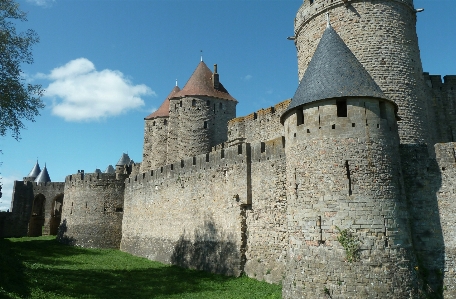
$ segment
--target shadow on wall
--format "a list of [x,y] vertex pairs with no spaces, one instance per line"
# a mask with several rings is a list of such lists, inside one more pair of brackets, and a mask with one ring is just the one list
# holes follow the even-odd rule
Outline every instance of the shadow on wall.
[[66,236],[66,233],[68,229],[67,226],[67,222],[65,218],[61,223],[58,228],[57,235],[56,237],[57,241],[63,244],[70,245],[75,245],[75,243],[76,243],[74,238]]
[[240,244],[236,243],[234,234],[225,232],[217,227],[211,215],[205,219],[203,224],[195,229],[193,242],[188,235],[187,237],[185,232],[181,235],[178,241],[174,247],[174,251],[171,257],[171,263],[185,268],[189,268],[207,271],[220,274],[234,276],[238,276],[242,273],[241,264]]
[[401,159],[408,206],[410,213],[412,237],[414,250],[417,257],[417,264],[414,268],[420,278],[421,284],[420,293],[426,298],[443,298],[443,285],[445,262],[445,247],[439,209],[437,194],[442,186],[442,175],[438,164],[435,159],[429,159],[428,150],[426,145],[401,145]]

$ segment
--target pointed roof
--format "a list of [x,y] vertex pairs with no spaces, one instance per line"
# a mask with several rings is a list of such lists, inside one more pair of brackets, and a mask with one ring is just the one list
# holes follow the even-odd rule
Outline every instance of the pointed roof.
[[35,178],[40,174],[41,170],[40,165],[39,167],[38,159],[35,165],[30,172],[27,177],[28,178]]
[[45,166],[38,176],[35,180],[34,182],[40,183],[51,182],[50,176],[49,176],[46,165]]
[[121,157],[117,163],[116,166],[119,165],[130,165],[130,163],[131,159],[129,158],[128,154],[123,153]]
[[169,99],[173,97],[174,97],[175,94],[180,91],[180,88],[176,85],[172,90],[168,96],[159,108],[151,114],[144,119],[146,120],[150,120],[159,117],[168,117],[169,115]]
[[384,99],[388,99],[374,80],[366,70],[329,23],[323,34],[315,52],[302,78],[298,88],[289,106],[282,116],[294,108],[309,103],[325,99],[347,97],[372,97]]
[[115,170],[113,166],[111,165],[110,165],[106,168],[105,173],[107,173],[111,174],[115,173]]
[[174,97],[197,96],[209,96],[237,102],[228,92],[220,82],[219,87],[216,89],[213,84],[212,77],[213,74],[207,66],[203,61],[201,61],[186,84],[182,90],[174,95]]
[[97,168],[98,169],[95,169],[94,173],[98,173],[101,174],[102,173],[101,170]]

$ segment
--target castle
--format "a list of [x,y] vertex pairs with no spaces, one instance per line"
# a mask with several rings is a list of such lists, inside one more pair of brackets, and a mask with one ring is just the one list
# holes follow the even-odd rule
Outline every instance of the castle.
[[236,117],[236,101],[221,83],[216,64],[212,72],[202,60],[184,87],[174,87],[159,109],[145,118],[143,161],[135,164],[124,153],[115,168],[109,166],[106,172],[78,173],[66,177],[65,182],[51,184],[49,175],[41,175],[38,163],[29,176],[15,183],[11,212],[0,214],[0,235],[4,237],[47,234],[56,234],[61,242],[84,247],[114,248],[157,261],[229,275],[242,275],[283,285],[283,298],[456,298],[456,195],[456,142],[456,75],[442,77],[423,73],[416,34],[416,12],[412,0],[305,0],[297,13],[293,38],[297,49],[300,83],[293,98],[243,117]]

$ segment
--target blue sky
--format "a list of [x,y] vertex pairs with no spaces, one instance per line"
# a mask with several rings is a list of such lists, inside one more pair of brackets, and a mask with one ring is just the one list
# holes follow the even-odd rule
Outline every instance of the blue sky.
[[[141,161],[142,153],[144,118],[160,105],[178,80],[178,85],[182,88],[200,61],[201,50],[205,62],[210,68],[217,62],[221,82],[238,101],[237,115],[242,116],[262,108],[268,107],[293,96],[298,84],[296,52],[293,42],[285,38],[293,34],[293,19],[303,0],[52,0],[19,0],[21,10],[28,12],[28,22],[18,23],[18,30],[34,29],[40,37],[40,43],[33,47],[34,64],[23,66],[24,76],[31,82],[43,85],[47,93],[43,99],[46,105],[34,122],[28,122],[19,142],[8,136],[0,138],[0,149],[4,152],[0,157],[4,196],[0,200],[0,210],[7,210],[10,205],[13,180],[20,180],[30,172],[37,158],[42,168],[46,164],[52,181],[63,181],[66,175],[76,173],[79,168],[91,173],[97,168],[103,170],[110,164],[115,164],[123,152],[127,152],[134,161]],[[456,74],[456,60],[454,55],[456,46],[456,7],[453,0],[415,0],[415,8],[425,8],[424,12],[418,14],[417,28],[424,71],[440,75]]]

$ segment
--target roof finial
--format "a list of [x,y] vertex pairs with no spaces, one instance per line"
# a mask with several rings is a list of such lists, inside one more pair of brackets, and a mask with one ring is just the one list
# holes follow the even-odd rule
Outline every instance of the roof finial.
[[327,28],[331,27],[330,21],[329,12],[326,13],[327,24]]
[[177,87],[178,85],[178,80],[176,78],[176,83],[175,83]]
[[203,53],[202,55],[203,51],[204,50],[200,50],[201,54],[201,63],[203,60]]

